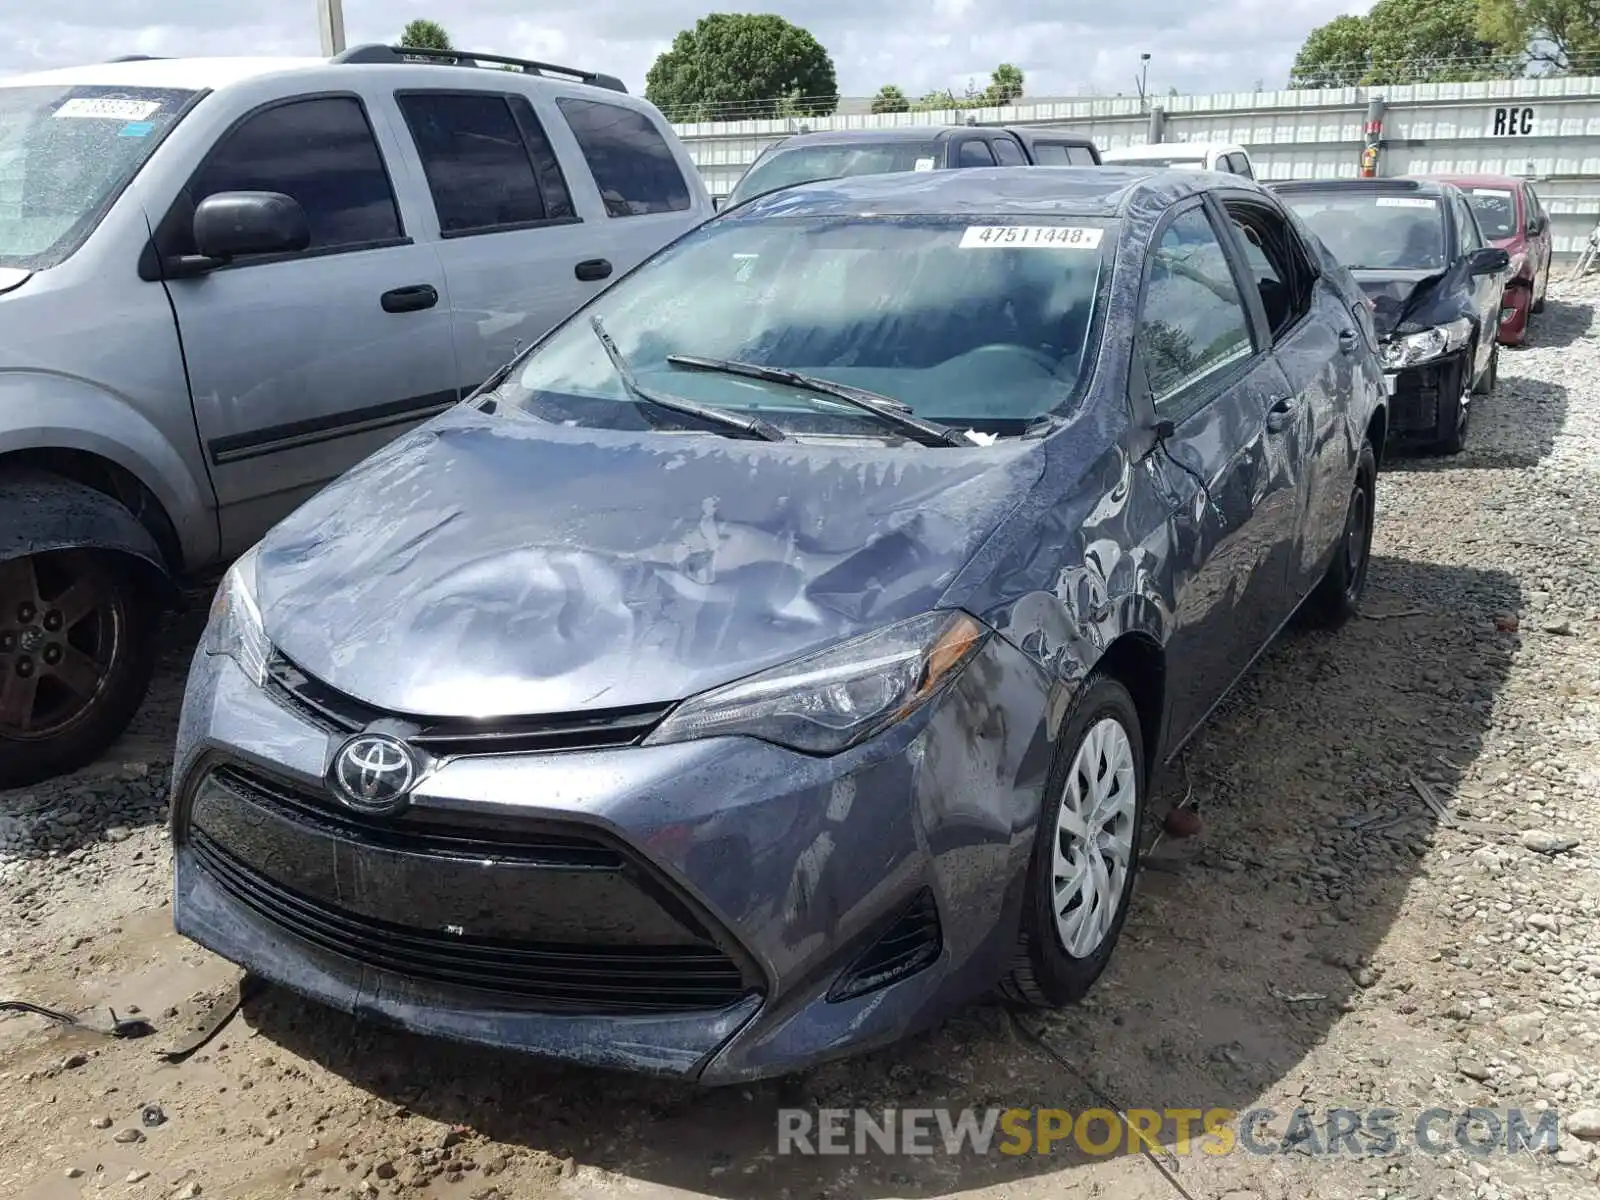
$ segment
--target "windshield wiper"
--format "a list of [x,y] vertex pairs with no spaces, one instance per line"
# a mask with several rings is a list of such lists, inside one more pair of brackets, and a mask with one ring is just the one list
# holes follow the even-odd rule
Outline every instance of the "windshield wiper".
[[696,418],[709,424],[750,437],[771,441],[787,441],[785,433],[760,418],[746,419],[724,410],[679,397],[655,392],[645,388],[637,381],[632,369],[605,328],[599,314],[590,317],[590,324],[626,390],[634,398],[671,412]]
[[914,416],[909,406],[891,397],[789,370],[738,361],[675,354],[666,356],[667,363],[686,369],[720,373],[777,383],[832,398],[904,432],[923,445],[969,446],[969,442],[952,428]]

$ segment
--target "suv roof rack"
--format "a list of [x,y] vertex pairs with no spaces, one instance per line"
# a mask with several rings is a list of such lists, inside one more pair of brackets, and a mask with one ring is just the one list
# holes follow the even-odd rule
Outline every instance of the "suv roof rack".
[[553,64],[488,53],[388,45],[374,43],[354,46],[333,57],[331,62],[347,64],[397,63],[419,59],[443,65],[479,67],[486,63],[516,68],[520,73],[547,76],[564,76],[585,84],[627,94],[627,89],[620,79],[610,75]]
[[152,61],[163,60],[165,56],[158,56],[142,54],[130,54],[117,57],[106,61],[109,63],[119,63],[141,61]]

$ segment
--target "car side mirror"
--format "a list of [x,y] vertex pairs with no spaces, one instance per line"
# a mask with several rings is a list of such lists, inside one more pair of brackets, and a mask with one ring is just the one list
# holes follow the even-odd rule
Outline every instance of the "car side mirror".
[[714,211],[720,211],[725,201],[724,197],[712,197],[712,206]]
[[194,244],[200,256],[221,263],[246,255],[290,253],[306,250],[311,240],[307,216],[297,201],[281,193],[258,191],[213,193],[196,207],[193,223]]
[[1475,276],[1494,274],[1508,269],[1510,264],[1509,254],[1505,249],[1493,247],[1484,247],[1473,252],[1468,259],[1468,270],[1470,275]]
[[1526,232],[1528,236],[1533,237],[1541,235],[1545,228],[1545,223],[1543,219],[1538,217],[1534,217],[1527,222]]

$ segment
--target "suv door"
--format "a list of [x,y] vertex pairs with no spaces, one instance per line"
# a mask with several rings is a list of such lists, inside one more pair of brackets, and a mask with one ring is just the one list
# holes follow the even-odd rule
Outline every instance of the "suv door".
[[1168,692],[1168,727],[1179,739],[1194,727],[1271,638],[1289,610],[1279,546],[1293,538],[1298,517],[1295,478],[1283,467],[1291,434],[1268,430],[1268,410],[1289,388],[1262,328],[1258,304],[1244,289],[1207,206],[1196,198],[1180,206],[1159,226],[1146,262],[1134,337],[1133,406],[1146,428],[1170,421],[1171,434],[1148,461],[1171,505],[1172,559],[1177,565],[1169,657],[1176,665]]
[[452,300],[452,328],[459,375],[452,381],[467,393],[590,297],[618,268],[605,257],[595,213],[587,223],[578,215],[565,175],[530,101],[521,93],[417,87],[394,92],[395,105],[422,166],[432,218],[420,236],[436,238]]
[[1286,545],[1285,564],[1289,603],[1296,606],[1320,581],[1331,553],[1343,536],[1350,485],[1359,448],[1346,421],[1356,384],[1356,363],[1363,346],[1354,317],[1341,298],[1321,279],[1304,244],[1282,211],[1266,197],[1226,193],[1221,200],[1233,227],[1233,241],[1256,288],[1277,361],[1288,385],[1283,433],[1281,469],[1293,473],[1298,497],[1295,540]]
[[198,277],[164,280],[182,341],[197,426],[217,498],[223,554],[236,554],[325,483],[417,422],[459,400],[444,276],[432,247],[415,244],[407,234],[384,158],[361,98],[341,93],[274,101],[244,114],[219,138],[160,222],[155,241],[164,257],[193,254],[192,213],[202,198],[224,191],[263,190],[288,194],[305,210],[312,235],[309,249],[295,254],[245,257]]

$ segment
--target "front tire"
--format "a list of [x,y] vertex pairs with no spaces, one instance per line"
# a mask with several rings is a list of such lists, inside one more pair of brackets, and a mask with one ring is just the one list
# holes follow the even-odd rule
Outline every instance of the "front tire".
[[1375,517],[1376,479],[1376,453],[1370,442],[1365,442],[1360,452],[1341,542],[1326,573],[1306,602],[1306,614],[1313,624],[1332,629],[1340,627],[1358,613],[1367,578]]
[[158,609],[128,562],[119,556],[89,550],[67,550],[0,561],[0,789],[24,786],[75,770],[95,760],[123,732],[144,699],[155,667]]
[[1138,867],[1146,785],[1144,747],[1137,709],[1126,687],[1111,677],[1091,675],[1082,687],[1062,730],[1055,767],[1047,785],[1030,866],[1016,958],[1000,989],[1008,999],[1030,1007],[1057,1008],[1080,1001],[1107,966],[1125,921]]

